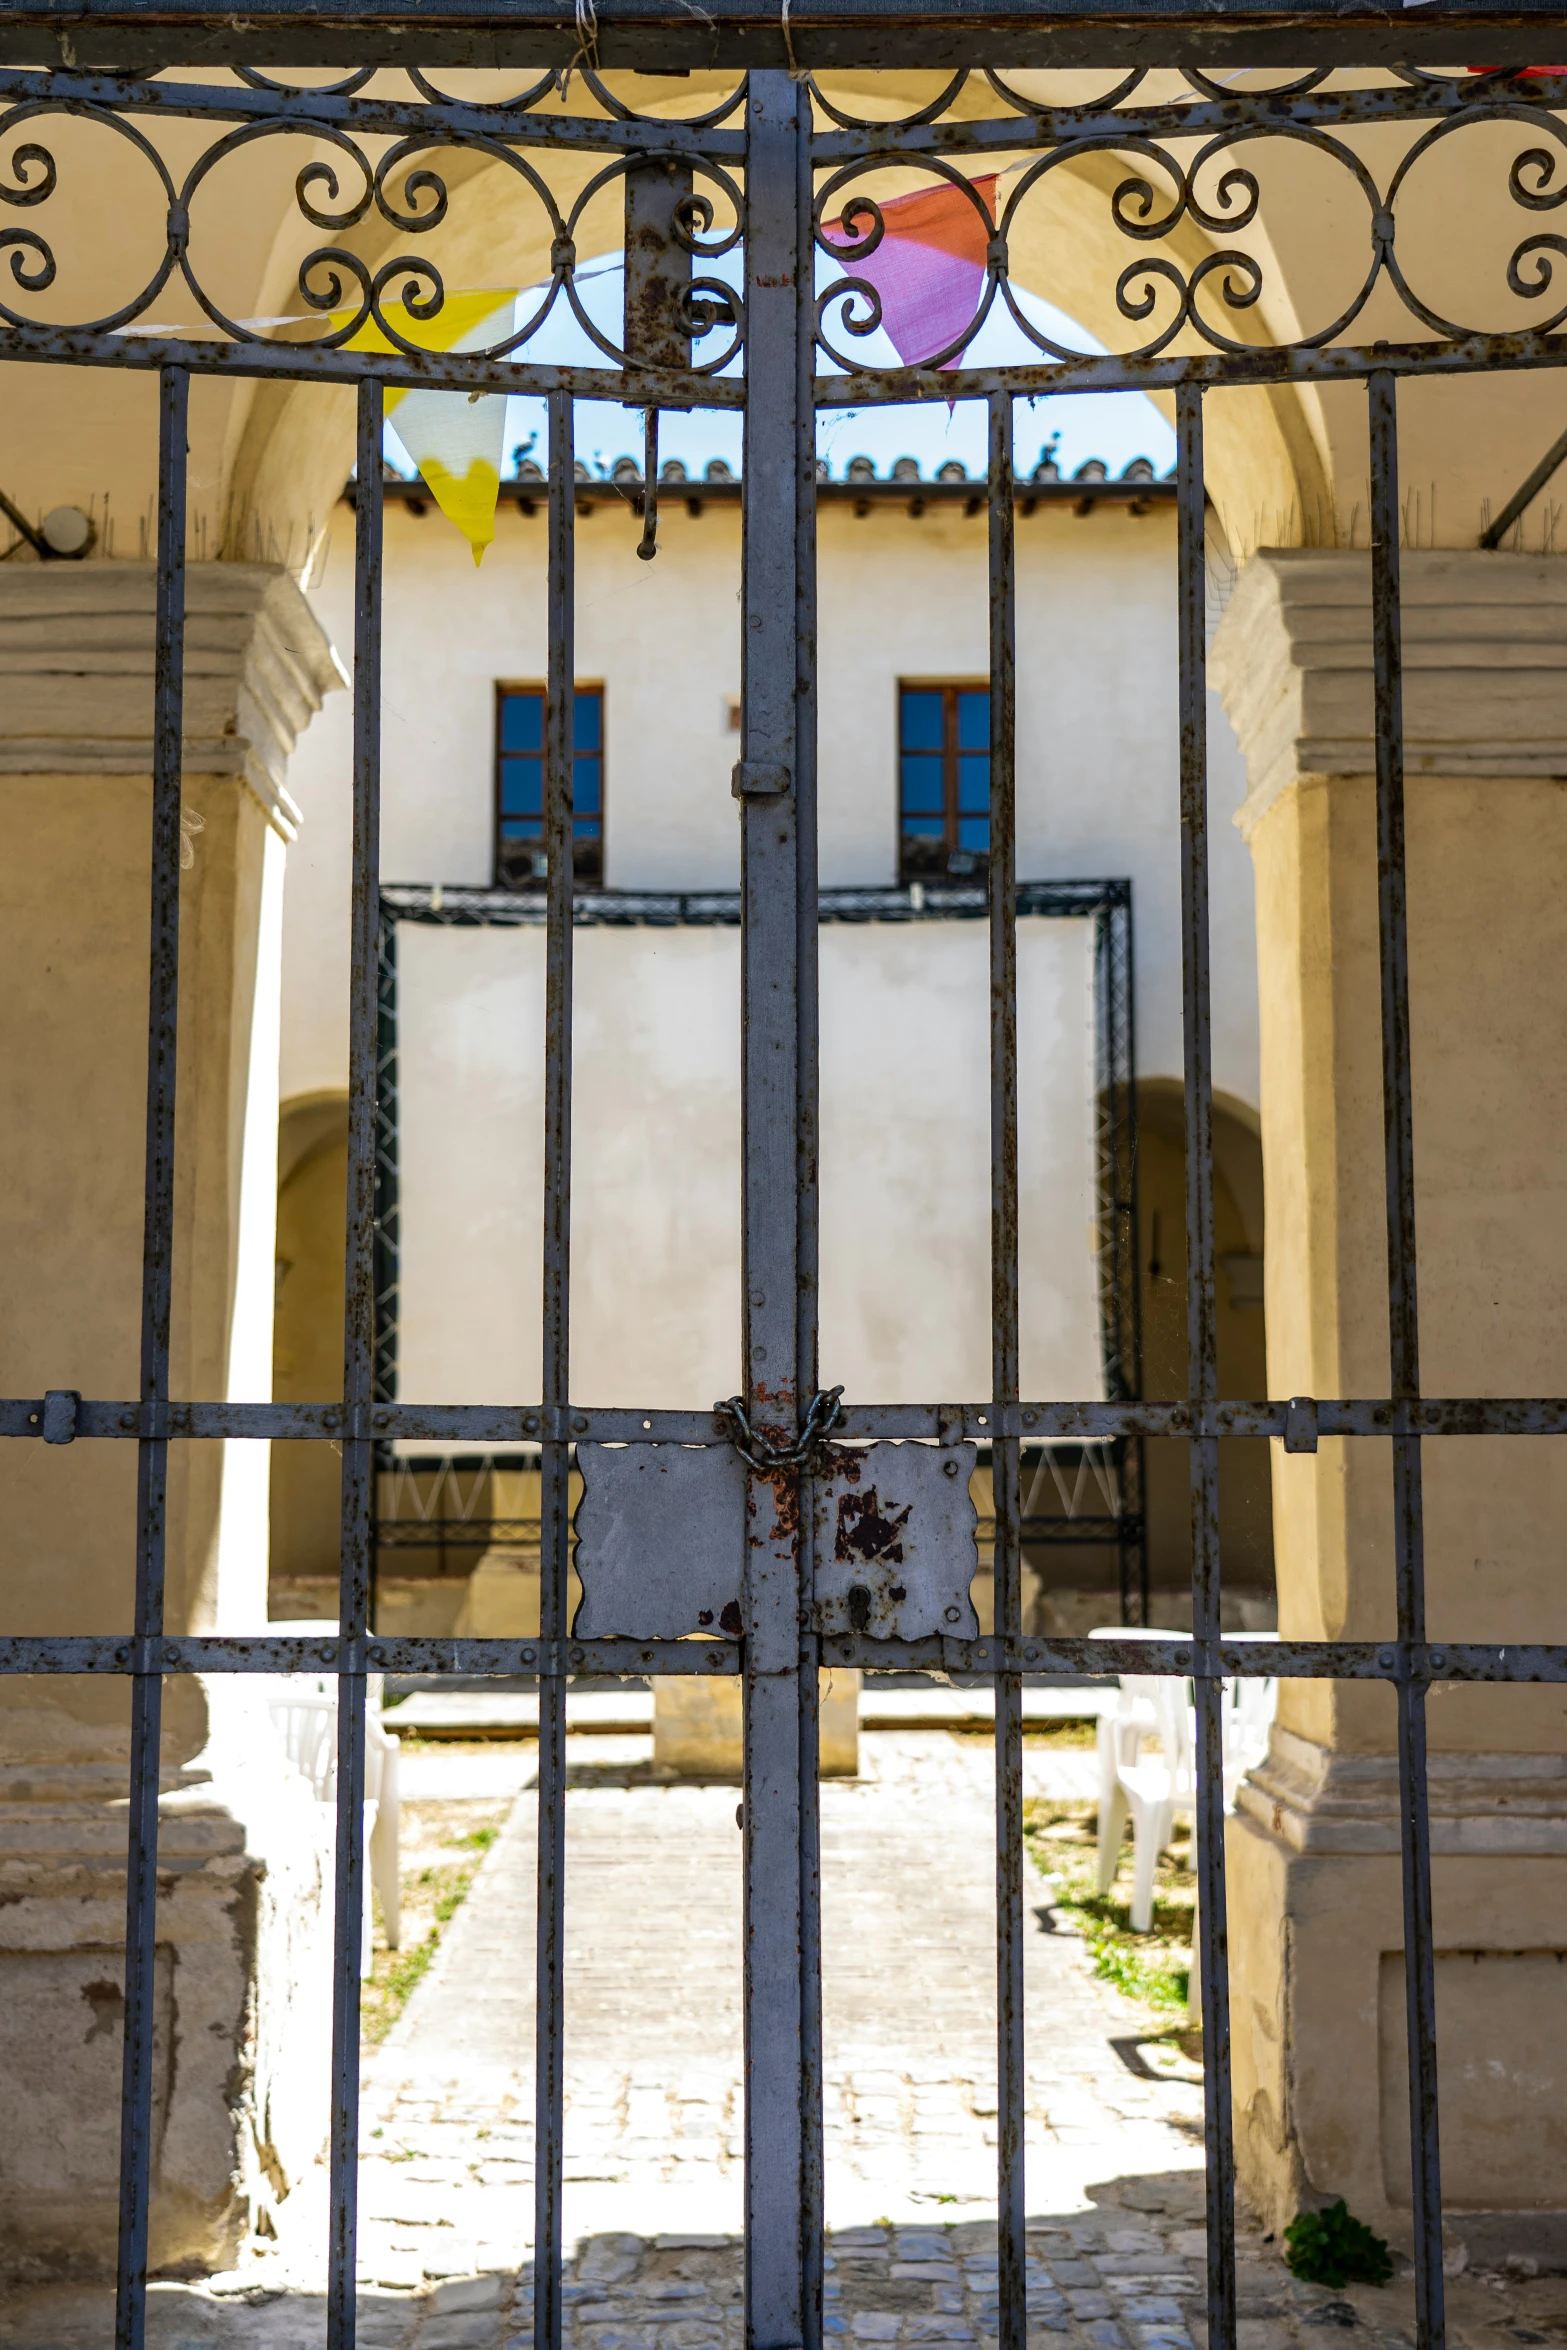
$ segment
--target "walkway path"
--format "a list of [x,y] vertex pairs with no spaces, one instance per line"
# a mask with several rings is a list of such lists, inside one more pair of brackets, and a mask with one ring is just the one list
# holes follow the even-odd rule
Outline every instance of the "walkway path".
[[[992,1805],[987,1743],[900,1731],[865,1739],[863,1780],[823,1788],[828,2217],[827,2336],[853,2350],[993,2350],[996,2327]],[[741,2350],[739,1871],[734,1789],[649,1785],[636,1744],[574,1739],[568,1813],[567,2206],[569,2350]],[[524,1790],[430,1973],[367,2073],[363,2125],[360,2342],[369,2350],[525,2350],[531,2342],[533,1801]],[[1136,2072],[1136,2013],[1091,1975],[1080,1942],[1045,1930],[1043,1888],[1030,1898],[1027,1952],[1030,2350],[1203,2350],[1200,2110],[1196,2088]],[[325,2201],[319,2178],[289,2199],[284,2243],[213,2285],[153,2289],[150,2350],[320,2350]],[[1335,2296],[1294,2283],[1265,2244],[1242,2237],[1240,2350],[1307,2350],[1358,2326],[1362,2350],[1408,2350],[1409,2286]],[[1505,2350],[1567,2334],[1567,2287],[1543,2276],[1529,2284],[1456,2281],[1451,2334],[1462,2350]],[[108,2350],[113,2316],[103,2293],[57,2288],[11,2294],[0,2308],[5,2350]],[[1090,1756],[1034,1747],[1026,1757],[1032,1792],[1089,1795]],[[410,1794],[455,1794],[450,1758],[410,1754]],[[523,1758],[484,1756],[482,1793],[494,1799]]]
[[[992,1759],[988,1742],[906,1731],[865,1738],[863,1779],[823,1787],[823,1902],[827,2187],[830,2221],[842,2225],[994,2210],[996,2145]],[[740,1840],[733,1787],[646,1784],[619,1760],[577,1764],[567,1805],[566,2231],[737,2230],[741,2216]],[[418,2215],[439,2207],[481,2264],[519,2257],[531,2226],[535,1818],[527,1799],[518,1803],[438,1961],[375,2065],[368,2098],[386,2145],[416,2162],[366,2166],[365,2274],[401,2283],[433,2239]],[[1136,2029],[1134,2014],[1089,1975],[1078,1945],[1034,1924],[1043,1899],[1035,1880],[1025,1977],[1030,2028],[1028,2156],[1043,2207],[1086,2209],[1085,2182],[1130,2169],[1165,2171],[1201,2160],[1197,2091],[1138,2078],[1107,2046]],[[1076,1792],[1090,1755],[1031,1750],[1031,1776],[1049,1769],[1055,1792]],[[468,2166],[479,2126],[489,2127],[476,2172]]]

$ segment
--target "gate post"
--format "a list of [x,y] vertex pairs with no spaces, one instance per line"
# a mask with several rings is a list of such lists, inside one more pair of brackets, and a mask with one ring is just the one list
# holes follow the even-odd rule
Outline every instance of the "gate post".
[[[1567,823],[1560,782],[1567,699],[1558,655],[1567,602],[1556,559],[1407,548],[1401,555],[1416,1222],[1420,1241],[1420,1360],[1427,1395],[1550,1395],[1567,1380],[1561,1168],[1567,1153],[1562,1021]],[[1383,1395],[1389,1377],[1370,563],[1364,551],[1289,548],[1257,554],[1239,580],[1214,644],[1214,669],[1249,763],[1251,794],[1240,816],[1257,867],[1270,1393]],[[1284,1680],[1269,1755],[1242,1786],[1229,1828],[1237,2154],[1242,2187],[1270,2226],[1316,2195],[1336,2195],[1398,2245],[1416,2234],[1410,2147],[1398,1723],[1390,1690],[1377,1682]],[[1550,2100],[1562,2033],[1561,1918],[1567,1894],[1567,1785],[1560,1688],[1446,1683],[1433,1671],[1429,1703],[1429,1806],[1442,2168],[1459,2233],[1495,2226],[1481,2215],[1567,2203],[1567,2155],[1550,2133],[1518,2124]],[[1567,1626],[1559,1559],[1564,1487],[1554,1445],[1482,1435],[1423,1440],[1428,1639],[1557,1642]],[[1289,1638],[1389,1641],[1397,1624],[1395,1518],[1387,1446],[1324,1435],[1313,1451],[1273,1448],[1281,1630]]]
[[[798,1326],[797,1124],[799,1089],[797,594],[799,583],[797,496],[799,434],[814,423],[802,415],[797,350],[800,257],[797,194],[800,89],[785,73],[752,73],[747,109],[746,224],[747,381],[742,504],[742,757],[733,777],[742,823],[743,1310],[745,1395],[752,1421],[785,1447],[795,1442],[801,1407]],[[795,2350],[805,2331],[804,1940],[801,1857],[805,1815],[800,1728],[800,1476],[795,1468],[749,1476],[744,1588],[744,1993],[746,2089],[746,2289],[748,2350]]]
[[[148,1035],[149,903],[159,591],[151,563],[10,564],[0,571],[0,795],[7,845],[0,886],[7,1020],[0,1214],[7,1377],[16,1392],[135,1396],[138,1380]],[[168,1233],[176,1273],[167,1380],[174,1397],[249,1397],[270,1391],[276,1164],[277,970],[286,847],[299,816],[287,789],[293,746],[339,677],[329,645],[293,580],[278,566],[198,562],[185,567],[185,684],[179,778],[189,865],[166,835],[182,900],[179,996],[180,1179]],[[163,1694],[155,1949],[144,1944],[140,2140],[154,2179],[139,2260],[226,2267],[252,2224],[314,2161],[327,2015],[321,1996],[322,1844],[314,1799],[277,1772],[264,1689],[240,1676],[171,1675]],[[0,2077],[6,2081],[8,2187],[0,2202],[0,2256],[45,2270],[113,2271],[116,2221],[123,2031],[118,1945],[125,1931],[126,1794],[133,1761],[127,1680],[66,1673],[0,1678],[0,1824],[8,1875],[0,1916]],[[5,1446],[0,1491],[8,1538],[5,1632],[33,1636],[127,1621],[139,1445]],[[249,1632],[266,1620],[267,1445],[237,1438],[171,1446],[164,1515],[165,1632]]]

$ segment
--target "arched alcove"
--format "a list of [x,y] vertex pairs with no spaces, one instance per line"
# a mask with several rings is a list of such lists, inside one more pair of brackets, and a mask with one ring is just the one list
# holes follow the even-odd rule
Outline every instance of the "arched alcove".
[[[1183,1092],[1177,1080],[1145,1079],[1138,1086],[1138,1259],[1145,1395],[1156,1400],[1188,1394]],[[1261,1398],[1267,1393],[1263,1268],[1264,1231],[1261,1139],[1257,1115],[1245,1105],[1223,1096],[1214,1103],[1215,1298],[1219,1394],[1229,1398]],[[1274,1588],[1270,1447],[1266,1439],[1233,1439],[1220,1446],[1220,1555],[1229,1629],[1271,1629]],[[1150,1440],[1146,1448],[1146,1497],[1152,1617],[1155,1624],[1184,1620],[1191,1567],[1189,1447],[1186,1439]]]
[[[273,1375],[273,1396],[280,1401],[331,1401],[342,1394],[345,1205],[347,1177],[348,1104],[345,1094],[320,1092],[285,1102],[280,1113]],[[339,1562],[342,1463],[336,1445],[274,1443],[271,1466],[271,1613],[287,1617],[336,1613],[336,1607],[313,1603],[335,1591]],[[303,1587],[322,1585],[319,1595]]]

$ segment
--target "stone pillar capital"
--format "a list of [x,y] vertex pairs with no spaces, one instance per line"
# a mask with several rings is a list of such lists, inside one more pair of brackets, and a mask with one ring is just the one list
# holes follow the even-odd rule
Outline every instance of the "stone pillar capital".
[[[1567,778],[1567,563],[1494,551],[1405,551],[1401,564],[1406,776],[1412,784],[1422,777]],[[1247,760],[1251,790],[1235,821],[1247,836],[1278,798],[1306,776],[1369,775],[1374,767],[1370,556],[1367,552],[1292,549],[1261,551],[1242,570],[1214,639],[1210,670]]]
[[[20,564],[0,569],[0,774],[146,775],[151,772],[156,570],[151,563]],[[186,567],[185,774],[243,781],[286,841],[295,836],[300,814],[284,786],[289,755],[326,693],[347,682],[338,659],[293,577],[278,566],[208,562]]]

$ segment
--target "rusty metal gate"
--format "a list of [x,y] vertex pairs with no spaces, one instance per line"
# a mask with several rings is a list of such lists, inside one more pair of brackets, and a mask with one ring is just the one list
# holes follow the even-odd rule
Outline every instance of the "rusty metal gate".
[[[59,1392],[0,1403],[0,1429],[17,1439],[138,1446],[138,1534],[133,1635],[0,1640],[0,1670],[129,1675],[133,1697],[117,2342],[140,2344],[147,2268],[160,1708],[165,1675],[282,1672],[306,1663],[340,1675],[328,2342],[354,2341],[359,1954],[363,1903],[361,1816],[368,1672],[538,1674],[539,1739],[536,2345],[560,2341],[565,1689],[573,1673],[743,1676],[747,2339],[762,2350],[821,2342],[821,1965],[818,1938],[817,1663],[959,1670],[992,1678],[994,1693],[1002,2350],[1024,2350],[1022,1675],[1086,1671],[1086,1645],[1024,1637],[1019,1614],[1019,1448],[1052,1437],[1189,1437],[1193,1634],[1094,1650],[1092,1665],[1195,1677],[1208,2210],[1208,2317],[1215,2344],[1236,2338],[1220,1711],[1221,1675],[1368,1678],[1397,1691],[1417,2285],[1423,2350],[1444,2338],[1425,1729],[1433,1681],[1567,1679],[1567,1651],[1427,1644],[1422,1585],[1421,1437],[1567,1433],[1567,1405],[1421,1396],[1417,1294],[1400,706],[1398,400],[1401,379],[1558,363],[1560,311],[1536,330],[1499,336],[1450,320],[1408,286],[1392,241],[1399,190],[1411,159],[1487,117],[1535,124],[1559,149],[1559,83],[1434,64],[1483,49],[1516,62],[1528,52],[1512,26],[1255,12],[1240,26],[1132,5],[1094,30],[1092,12],[433,9],[413,34],[377,4],[310,10],[257,0],[234,25],[167,7],[8,5],[0,25],[7,130],[25,129],[1,240],[11,249],[0,359],[156,371],[160,385],[158,593],[141,1393],[108,1401]],[[532,1408],[427,1407],[377,1400],[377,877],[382,593],[381,499],[356,505],[350,1180],[343,1402],[245,1406],[170,1395],[187,405],[193,375],[353,386],[360,482],[378,481],[389,387],[545,392],[550,407],[543,1390]],[[866,1407],[816,1359],[815,407],[931,398],[983,400],[989,411],[992,1381],[983,1398]],[[1362,387],[1369,412],[1378,884],[1392,1392],[1373,1398],[1219,1402],[1215,1332],[1205,785],[1204,397],[1243,385],[1333,381]],[[573,402],[743,410],[744,1395],[713,1413],[598,1409],[574,1394],[567,1351],[571,1256]],[[1178,418],[1181,894],[1190,1393],[1177,1402],[1033,1403],[1018,1390],[1013,403],[1031,392],[1163,388]],[[1131,239],[1168,227],[1144,175],[1161,174],[1176,214],[1239,235],[1259,203],[1240,151],[1256,138],[1304,140],[1341,165],[1366,204],[1366,277],[1340,317],[1307,340],[1258,348],[1230,332],[1257,282],[1243,250],[1191,267],[1133,254],[1117,291],[1147,339],[1125,354],[1084,358],[1029,324],[1037,360],[1008,368],[867,370],[834,338],[875,310],[852,290],[881,214],[859,183],[892,164],[965,188],[964,164],[1004,150],[1038,155],[1023,188],[1073,152],[1132,157],[1115,224]],[[440,215],[446,150],[481,150],[527,172],[552,208],[552,153],[592,153],[596,186],[623,178],[629,249],[626,347],[574,368],[530,359],[525,328],[485,351],[431,356],[383,316],[397,285],[428,315],[442,291],[416,235]],[[1219,1448],[1244,1435],[1313,1451],[1319,1436],[1392,1439],[1398,1636],[1382,1643],[1292,1642],[1262,1652],[1220,1634]],[[165,1485],[171,1439],[269,1438],[342,1443],[341,1636],[331,1641],[164,1636]],[[543,1448],[543,1619],[528,1642],[378,1637],[370,1613],[376,1446],[399,1439]],[[320,313],[349,304],[350,323],[303,348],[221,315],[191,257],[189,208],[209,158],[228,144],[294,133],[361,177],[362,203],[313,165],[298,203],[331,236],[376,205],[409,250],[374,274],[330,243],[299,271],[303,302]],[[119,316],[67,328],[37,324],[25,307],[52,275],[48,122],[63,115],[103,120],[154,157],[162,119],[209,129],[212,145],[182,181],[156,162],[167,195],[167,253],[153,283]],[[913,1438],[901,1474],[913,1508],[915,1570],[896,1592],[846,1592],[816,1541],[827,1499],[864,1461],[864,1447]],[[916,1609],[955,1576],[965,1479],[942,1474],[990,1448],[996,1497],[995,1634],[935,1629]],[[732,92],[680,122],[635,116],[601,77],[614,65],[736,67]],[[930,102],[896,121],[847,114],[809,70],[833,65],[954,66]],[[984,68],[994,60],[1122,68],[1102,97],[1052,107]],[[502,104],[444,96],[441,63],[554,59]],[[568,1472],[584,1476],[584,1621],[567,1623]],[[1384,186],[1346,141],[1358,125],[1406,126],[1409,154]],[[987,219],[983,309],[1009,304],[1008,229],[1022,192]],[[677,1448],[682,1496],[662,1527],[640,1480],[654,1448]],[[576,305],[574,228],[585,200],[554,210],[553,298]],[[1261,91],[1197,69],[1194,58],[1241,64],[1314,53]],[[214,324],[211,337],[167,336],[154,325],[182,285]],[[1407,340],[1357,344],[1373,295],[1408,319]],[[354,69],[329,86],[292,86],[276,69],[307,58]],[[701,274],[704,253],[743,247],[743,285]],[[236,67],[215,85],[157,78],[171,63]],[[829,252],[849,280],[817,300],[812,255]],[[373,315],[390,356],[346,348]],[[418,42],[393,95],[371,76]],[[723,353],[696,365],[691,338],[722,327]],[[575,76],[579,112],[539,111]],[[852,233],[831,246],[822,221],[835,204]],[[656,530],[656,466],[646,467],[647,540]],[[653,1566],[634,1585],[621,1568],[633,1545]],[[1337,60],[1394,64],[1369,82]]]

